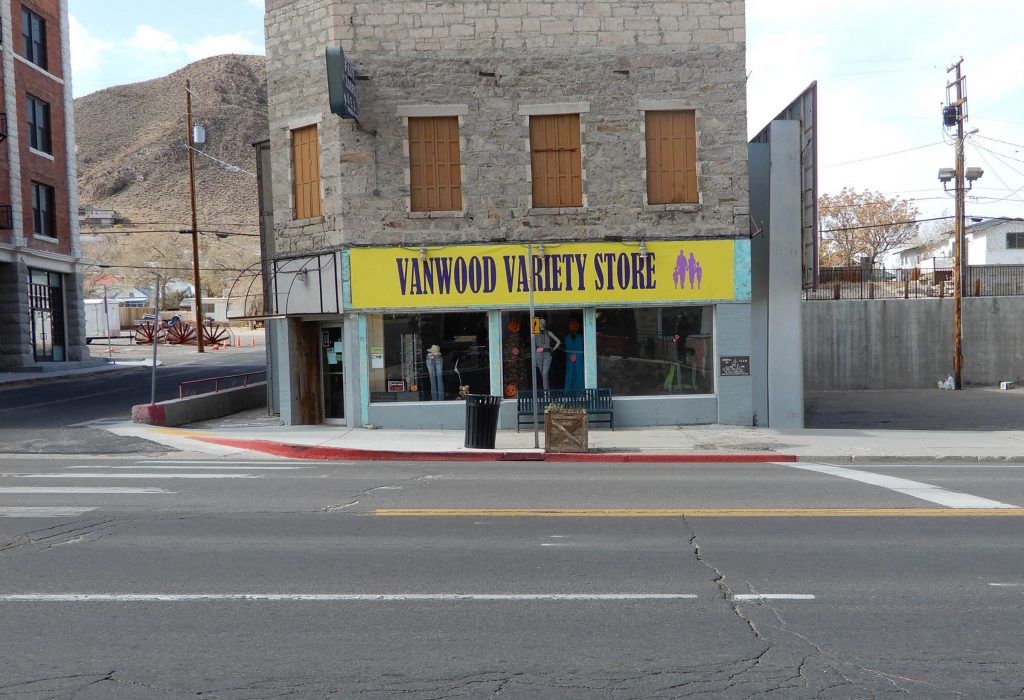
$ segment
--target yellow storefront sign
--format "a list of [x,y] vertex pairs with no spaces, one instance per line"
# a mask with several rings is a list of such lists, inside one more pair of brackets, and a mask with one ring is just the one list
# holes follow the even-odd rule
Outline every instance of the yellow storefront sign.
[[642,248],[638,243],[571,243],[535,245],[532,266],[527,259],[527,245],[450,246],[420,250],[405,248],[358,248],[349,252],[352,309],[394,309],[471,307],[518,307],[526,304],[531,283],[537,305],[575,305],[732,300],[735,294],[734,240],[649,242]]

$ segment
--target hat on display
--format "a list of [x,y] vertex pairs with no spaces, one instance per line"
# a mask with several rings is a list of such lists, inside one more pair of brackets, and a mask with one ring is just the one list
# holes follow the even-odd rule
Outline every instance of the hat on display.
[[429,346],[428,353],[433,354],[439,354],[442,352],[441,351],[440,347],[436,344]]

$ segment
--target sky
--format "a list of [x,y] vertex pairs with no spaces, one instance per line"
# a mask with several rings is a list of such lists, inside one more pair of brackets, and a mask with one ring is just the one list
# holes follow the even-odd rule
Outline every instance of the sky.
[[[962,57],[968,103],[967,130],[979,129],[965,141],[966,164],[986,171],[967,196],[966,215],[1024,217],[1024,68],[1024,3],[1020,0],[898,0],[747,0],[748,137],[753,136],[814,80],[818,84],[819,192],[833,194],[846,187],[914,200],[923,219],[952,214],[954,201],[937,180],[938,168],[954,166],[954,144],[941,122],[941,105],[946,100],[947,68]],[[163,76],[197,59],[224,53],[263,54],[263,0],[69,0],[72,43],[73,90],[77,97],[103,88]]]

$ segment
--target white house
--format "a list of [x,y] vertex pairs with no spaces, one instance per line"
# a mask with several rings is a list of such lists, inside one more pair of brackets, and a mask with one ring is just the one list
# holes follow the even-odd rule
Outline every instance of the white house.
[[[971,266],[1024,264],[1024,219],[994,218],[968,225],[965,230],[965,263]],[[954,232],[948,231],[899,251],[900,266],[931,270],[936,269],[949,269],[952,264],[954,241]]]

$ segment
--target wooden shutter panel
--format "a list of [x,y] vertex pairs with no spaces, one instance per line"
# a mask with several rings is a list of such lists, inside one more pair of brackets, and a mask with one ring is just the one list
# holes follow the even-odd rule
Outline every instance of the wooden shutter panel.
[[293,173],[294,219],[304,219],[322,216],[320,185],[319,148],[316,124],[292,131],[292,159]]
[[646,113],[647,182],[648,204],[695,203],[699,202],[696,173],[696,146],[695,113],[691,111],[651,111]]
[[580,140],[580,123],[578,114],[530,116],[530,130],[533,208],[582,207],[582,170]]
[[462,209],[461,188],[461,171],[458,116],[409,119],[410,191],[411,211],[457,211]]

